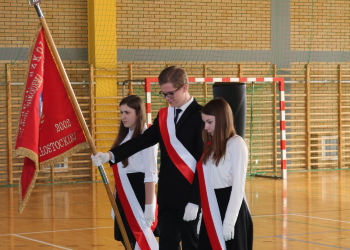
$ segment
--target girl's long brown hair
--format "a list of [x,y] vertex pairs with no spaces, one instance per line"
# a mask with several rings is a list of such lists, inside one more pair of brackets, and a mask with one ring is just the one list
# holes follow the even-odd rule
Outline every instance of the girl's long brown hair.
[[202,160],[204,164],[211,158],[217,167],[221,159],[225,156],[226,150],[226,145],[229,138],[233,137],[236,133],[234,126],[234,122],[233,113],[231,108],[227,101],[222,98],[215,98],[207,103],[203,108],[202,111],[203,114],[210,115],[215,117],[215,126],[213,136],[203,129],[202,134],[204,145],[204,151]]
[[[146,121],[146,117],[145,106],[143,102],[139,96],[135,95],[130,95],[124,98],[123,98],[119,105],[120,106],[125,104],[136,111],[137,118],[138,118],[136,122],[136,126],[133,133],[132,138],[136,137],[141,134],[145,125]],[[112,148],[117,147],[124,140],[127,135],[129,131],[129,128],[126,128],[121,119],[120,123],[119,130],[117,137],[114,142],[112,146]],[[124,167],[128,166],[128,158],[127,158],[123,160],[122,161]]]

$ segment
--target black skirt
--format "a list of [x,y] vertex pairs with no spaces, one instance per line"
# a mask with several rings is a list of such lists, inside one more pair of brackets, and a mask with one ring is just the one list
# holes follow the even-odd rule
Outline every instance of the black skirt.
[[[140,172],[138,173],[131,173],[127,174],[127,176],[133,189],[137,199],[143,211],[144,211],[145,207],[145,191],[144,178],[145,174]],[[116,203],[122,219],[129,241],[133,250],[135,247],[136,240],[128,224],[125,214],[123,210],[122,205],[118,196],[118,192],[117,191],[116,199]],[[115,218],[114,227],[114,236],[115,240],[120,241],[124,244],[122,235],[116,220]],[[157,238],[159,235],[159,231],[158,226],[154,231],[154,234]]]
[[[234,239],[225,242],[227,250],[252,250],[253,242],[253,225],[252,218],[245,200],[243,199],[237,219],[235,226],[235,232]],[[219,209],[222,221],[224,220],[225,215],[229,201],[231,193],[232,187],[226,187],[228,188],[216,189],[214,191],[219,205]],[[199,244],[198,249],[203,250],[212,250],[212,249],[207,232],[203,218],[202,217],[199,236]]]

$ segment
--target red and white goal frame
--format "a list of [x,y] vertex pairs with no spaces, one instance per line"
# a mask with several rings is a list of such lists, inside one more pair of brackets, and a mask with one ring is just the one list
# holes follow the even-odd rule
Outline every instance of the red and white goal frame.
[[[189,77],[189,83],[212,82],[278,82],[279,84],[280,100],[279,104],[280,114],[280,137],[281,163],[281,167],[282,179],[287,179],[287,164],[286,155],[287,157],[286,150],[286,132],[285,109],[285,103],[284,82],[284,78],[269,77],[265,78],[244,78],[246,77],[240,78],[229,77],[219,78],[209,78],[211,77],[197,78]],[[148,126],[152,124],[151,109],[151,83],[157,83],[159,78],[145,78],[146,105],[147,119]]]

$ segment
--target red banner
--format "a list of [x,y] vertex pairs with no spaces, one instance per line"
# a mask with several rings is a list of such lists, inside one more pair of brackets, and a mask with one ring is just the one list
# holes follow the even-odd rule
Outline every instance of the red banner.
[[30,60],[25,88],[16,144],[15,148],[17,156],[24,156],[24,163],[19,185],[20,197],[20,212],[22,212],[33,188],[39,171],[46,167],[51,166],[78,151],[89,147],[78,119],[76,115],[58,68],[56,64],[49,46],[46,40],[43,28],[41,28],[31,49]]

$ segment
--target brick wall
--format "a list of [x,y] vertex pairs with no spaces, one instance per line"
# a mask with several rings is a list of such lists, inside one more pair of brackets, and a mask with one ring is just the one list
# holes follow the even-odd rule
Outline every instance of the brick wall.
[[270,0],[258,1],[245,1],[241,3],[233,1],[221,0],[204,1],[200,0],[168,2],[164,1],[138,1],[128,0],[126,1],[117,1],[117,16],[118,46],[121,48],[141,48],[164,49],[245,49],[243,50],[269,49],[270,45]]
[[[42,2],[41,7],[47,23],[57,46],[57,47],[76,48],[87,47],[87,0],[65,1],[59,1],[48,0]],[[18,0],[10,1],[0,0],[0,25],[7,28],[1,29],[0,34],[1,46],[12,47],[29,47],[31,41],[35,33],[36,28],[39,23],[39,20],[34,7],[29,6],[28,1],[22,1]]]
[[349,2],[345,0],[320,1],[293,0],[290,5],[291,11],[291,30],[292,38],[291,45],[293,50],[311,50],[342,51],[340,50],[348,51],[350,43],[348,36],[349,25],[350,23]]

